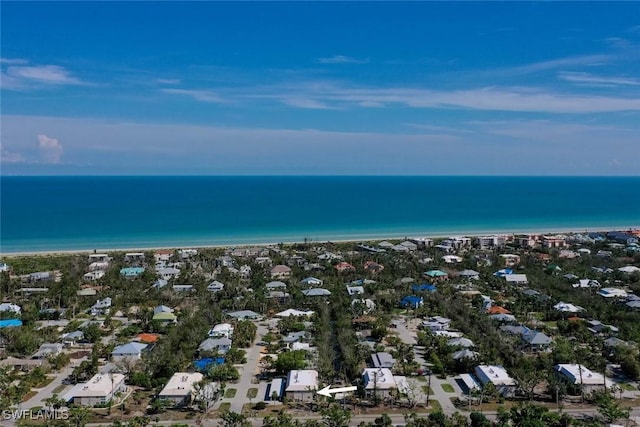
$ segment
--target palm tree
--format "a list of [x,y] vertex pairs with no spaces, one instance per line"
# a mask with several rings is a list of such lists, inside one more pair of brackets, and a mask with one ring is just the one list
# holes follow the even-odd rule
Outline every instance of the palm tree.
[[86,423],[90,415],[89,410],[83,407],[72,407],[69,412],[69,421],[73,422],[76,427],[83,427]]

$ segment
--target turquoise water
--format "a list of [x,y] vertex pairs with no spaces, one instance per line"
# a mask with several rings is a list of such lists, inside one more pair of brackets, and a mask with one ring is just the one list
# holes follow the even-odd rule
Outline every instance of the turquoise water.
[[2,253],[59,250],[188,246],[321,240],[440,235],[472,232],[612,228],[640,226],[640,177],[9,177],[0,177],[0,249]]

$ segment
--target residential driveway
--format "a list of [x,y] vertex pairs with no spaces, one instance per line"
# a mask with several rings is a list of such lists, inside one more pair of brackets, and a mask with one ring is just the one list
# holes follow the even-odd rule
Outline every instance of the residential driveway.
[[[237,390],[235,398],[222,398],[213,408],[217,408],[221,403],[230,402],[230,410],[241,414],[243,405],[247,403],[253,403],[262,400],[262,396],[258,395],[250,401],[246,396],[247,392],[250,388],[259,388],[259,384],[253,384],[253,380],[259,372],[259,366],[260,352],[263,347],[253,344],[247,351],[246,355],[247,363],[242,366],[241,374],[237,383],[227,383],[227,390],[232,388]],[[268,333],[267,327],[261,325],[262,321],[257,324],[256,342],[262,341],[263,336]]]
[[[25,402],[21,403],[21,408],[30,409],[37,406],[42,407],[46,406],[44,400],[50,397],[52,397],[54,389],[62,384],[63,380],[67,378],[72,372],[75,366],[80,363],[80,360],[76,361],[73,361],[59,372],[51,382],[43,388],[38,390],[37,394]],[[57,394],[60,398],[66,391],[73,386],[69,385],[65,389]]]

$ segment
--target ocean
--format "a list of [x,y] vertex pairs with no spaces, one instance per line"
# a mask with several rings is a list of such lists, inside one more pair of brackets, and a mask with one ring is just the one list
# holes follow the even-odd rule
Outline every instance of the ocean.
[[0,253],[123,248],[176,247],[305,241],[356,240],[384,237],[433,236],[538,230],[586,230],[640,227],[640,177],[383,177],[377,176],[349,177],[200,176],[168,177],[26,177],[4,176],[0,178]]

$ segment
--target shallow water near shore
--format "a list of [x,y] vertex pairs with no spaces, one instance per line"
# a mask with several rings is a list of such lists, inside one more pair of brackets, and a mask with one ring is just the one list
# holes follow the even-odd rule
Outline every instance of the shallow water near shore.
[[0,251],[5,254],[17,252],[157,247],[205,246],[316,240],[362,240],[380,237],[431,236],[538,230],[589,230],[640,226],[640,177],[297,177],[231,177],[227,176],[149,177],[4,177],[1,181]]

